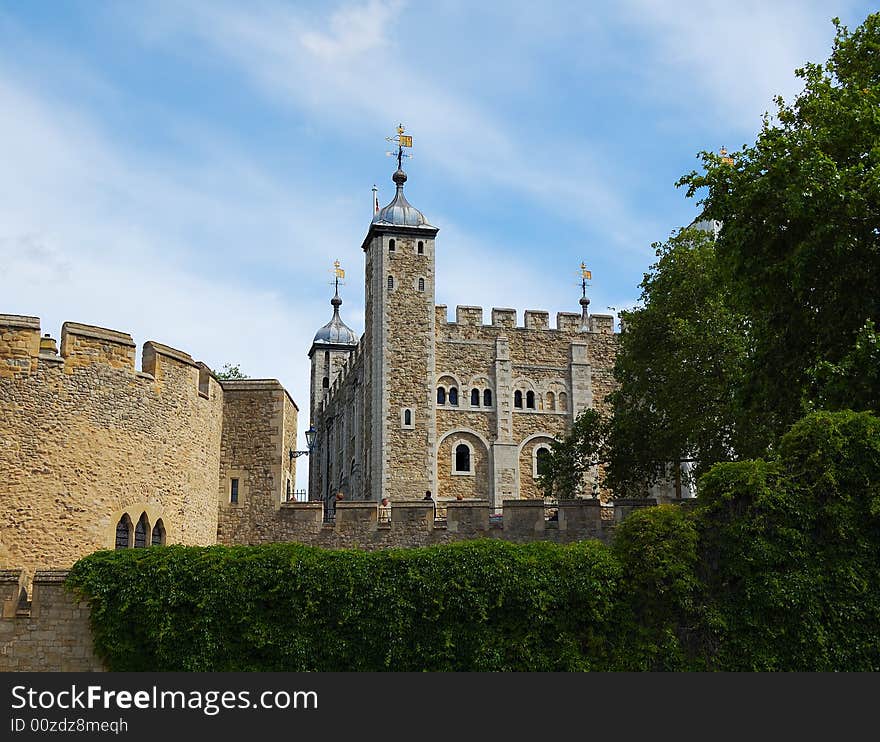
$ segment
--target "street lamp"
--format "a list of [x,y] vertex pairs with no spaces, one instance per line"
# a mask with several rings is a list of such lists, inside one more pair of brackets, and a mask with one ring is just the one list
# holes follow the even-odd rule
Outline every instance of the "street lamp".
[[289,449],[289,458],[292,460],[302,455],[308,455],[312,453],[315,445],[315,440],[317,432],[312,424],[310,428],[305,432],[305,436],[307,444],[307,450],[299,450]]

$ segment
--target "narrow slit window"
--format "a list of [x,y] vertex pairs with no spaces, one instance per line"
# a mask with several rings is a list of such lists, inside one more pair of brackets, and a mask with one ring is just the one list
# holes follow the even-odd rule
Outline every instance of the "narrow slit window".
[[387,278],[387,286],[388,290],[393,290],[394,288],[394,280],[393,276],[389,275]]
[[329,388],[329,377],[324,376],[322,380],[322,388],[326,389]]
[[424,292],[425,290],[425,279],[420,277],[418,280],[418,291],[420,292]]
[[404,426],[412,426],[412,412],[409,408],[404,411]]
[[478,389],[472,389],[471,394],[470,403],[472,407],[478,407],[480,404],[480,394]]
[[396,248],[396,243],[395,239],[391,239],[389,242],[389,252],[395,252]]
[[239,501],[239,478],[232,478],[230,482],[230,504],[237,504]]
[[417,252],[420,256],[424,254],[424,242],[420,240],[420,241],[417,242]]

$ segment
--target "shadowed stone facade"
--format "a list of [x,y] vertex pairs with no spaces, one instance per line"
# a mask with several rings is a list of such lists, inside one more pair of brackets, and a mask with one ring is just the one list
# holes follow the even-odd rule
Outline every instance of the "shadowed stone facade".
[[[588,299],[581,300],[582,312],[558,314],[552,329],[548,312],[526,309],[519,326],[516,309],[493,308],[487,323],[482,307],[457,306],[454,323],[447,320],[447,306],[435,304],[435,256],[437,229],[402,196],[406,176],[400,169],[393,175],[397,190],[393,201],[375,215],[362,245],[365,256],[365,331],[360,340],[339,318],[339,296],[333,297],[334,319],[318,332],[309,353],[312,365],[311,420],[320,437],[310,468],[310,497],[331,507],[337,491],[347,500],[420,500],[428,489],[439,502],[464,497],[486,499],[496,511],[503,500],[541,498],[536,480],[538,451],[568,432],[574,418],[585,408],[605,409],[607,395],[613,388],[613,368],[617,344],[611,315],[588,315]],[[327,327],[345,327],[345,341],[328,337]]]

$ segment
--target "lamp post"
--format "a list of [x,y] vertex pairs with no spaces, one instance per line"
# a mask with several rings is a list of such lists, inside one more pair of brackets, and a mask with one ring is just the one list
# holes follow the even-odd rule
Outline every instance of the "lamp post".
[[296,458],[303,455],[310,455],[313,451],[315,447],[315,443],[317,432],[313,425],[310,425],[310,428],[305,433],[307,448],[306,450],[295,450],[291,448],[288,450],[290,463]]

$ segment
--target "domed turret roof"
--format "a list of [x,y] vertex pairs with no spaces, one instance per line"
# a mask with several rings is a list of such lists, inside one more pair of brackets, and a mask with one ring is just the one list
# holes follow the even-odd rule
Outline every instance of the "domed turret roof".
[[333,308],[333,316],[330,321],[319,329],[314,337],[313,343],[318,344],[330,344],[357,345],[358,339],[354,331],[350,328],[341,320],[339,308],[343,302],[337,292],[331,301]]
[[398,169],[393,175],[393,180],[396,185],[396,193],[391,202],[375,214],[372,220],[372,224],[384,224],[397,226],[418,227],[431,227],[422,213],[408,202],[403,193],[403,186],[407,179],[407,175],[402,169]]

